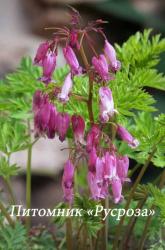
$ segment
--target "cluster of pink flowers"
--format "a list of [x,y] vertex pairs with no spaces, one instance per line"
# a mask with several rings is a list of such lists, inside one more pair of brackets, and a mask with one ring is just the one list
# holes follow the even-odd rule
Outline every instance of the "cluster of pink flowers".
[[33,103],[34,121],[35,131],[36,135],[42,135],[46,134],[48,138],[54,139],[56,132],[59,136],[59,140],[64,141],[66,136],[66,134],[70,124],[70,116],[66,113],[57,112],[56,108],[55,107],[49,100],[48,94],[44,94],[39,90],[35,92],[33,99]]
[[[88,166],[87,180],[91,194],[91,198],[96,200],[105,199],[110,193],[115,203],[122,201],[122,186],[124,182],[129,180],[127,177],[129,164],[129,160],[127,156],[121,156],[114,145],[112,139],[103,131],[103,127],[119,112],[115,108],[112,92],[108,85],[109,81],[114,80],[116,71],[120,70],[121,64],[117,59],[114,47],[105,39],[105,43],[103,53],[99,55],[94,55],[91,60],[91,64],[86,68],[80,65],[75,52],[79,53],[81,49],[81,43],[79,41],[79,35],[83,33],[81,28],[80,33],[77,27],[77,16],[72,19],[74,28],[70,29],[65,28],[60,31],[58,29],[55,37],[52,41],[43,43],[38,48],[34,61],[34,63],[43,68],[43,76],[39,79],[47,85],[51,82],[56,63],[57,51],[57,47],[61,34],[63,40],[65,37],[66,43],[63,52],[66,61],[70,68],[70,72],[66,76],[62,87],[56,89],[56,83],[54,83],[55,89],[58,93],[50,96],[46,93],[42,93],[39,89],[34,95],[33,101],[34,123],[36,135],[47,135],[48,138],[54,138],[57,133],[62,143],[66,138],[68,129],[72,128],[74,138],[75,150],[76,154],[86,159]],[[53,102],[55,100],[66,105],[72,92],[72,88],[74,83],[74,75],[88,74],[93,71],[93,84],[99,84],[100,86],[98,94],[99,98],[99,105],[100,113],[97,121],[92,121],[90,130],[86,131],[87,129],[84,118],[78,114],[69,115],[67,112],[58,112]],[[74,194],[73,190],[74,186],[74,173],[76,169],[76,164],[71,156],[65,164],[62,181],[62,185],[65,200],[70,203],[73,201]],[[116,134],[132,148],[138,146],[138,142],[125,128],[118,124],[115,124]],[[96,27],[101,21],[98,20],[94,23],[90,23],[84,31],[84,38],[88,31],[96,31],[102,34],[102,29]]]

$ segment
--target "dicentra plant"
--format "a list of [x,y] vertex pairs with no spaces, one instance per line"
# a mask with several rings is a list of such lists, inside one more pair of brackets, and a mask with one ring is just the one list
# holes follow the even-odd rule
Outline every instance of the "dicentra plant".
[[[106,249],[130,249],[130,234],[136,235],[133,230],[140,218],[133,216],[128,220],[124,214],[118,223],[111,223],[111,217],[103,221],[101,216],[90,216],[86,211],[100,204],[107,209],[123,207],[126,211],[132,206],[137,209],[147,208],[156,210],[155,216],[161,227],[165,220],[165,194],[163,190],[165,178],[165,172],[163,168],[165,164],[164,150],[165,146],[165,114],[155,115],[155,99],[148,91],[148,87],[164,91],[165,77],[157,69],[160,54],[165,51],[165,40],[158,35],[154,35],[150,39],[151,30],[146,30],[142,33],[138,32],[132,36],[121,46],[117,45],[113,46],[107,39],[103,29],[104,21],[100,19],[89,23],[85,27],[81,25],[81,17],[77,11],[72,9],[70,27],[52,28],[53,32],[52,39],[42,43],[37,50],[33,63],[30,58],[24,58],[16,72],[7,75],[5,79],[0,82],[0,149],[1,153],[0,166],[0,175],[3,179],[9,194],[9,203],[5,205],[1,197],[0,204],[0,221],[1,225],[0,234],[0,249]],[[18,204],[12,191],[11,177],[18,174],[20,170],[18,166],[10,164],[10,157],[15,152],[27,149],[26,196],[26,208],[31,209],[31,162],[33,151],[33,146],[41,137],[48,137],[51,141],[57,136],[61,142],[68,139],[68,147],[63,149],[69,151],[69,158],[65,164],[62,180],[62,187],[64,196],[57,208],[75,208],[84,209],[83,215],[79,217],[66,217],[56,218],[51,222],[60,226],[66,224],[66,234],[61,231],[63,238],[57,234],[50,233],[48,229],[37,228],[37,233],[31,226],[30,216],[26,218],[26,224],[22,223],[20,219],[16,219],[10,216],[10,204]],[[161,174],[152,183],[140,185],[141,179],[151,163],[155,167],[162,168]],[[140,239],[135,237],[137,249],[143,249],[152,217],[148,216],[143,222]],[[56,68],[58,49],[62,42],[63,46],[63,54],[66,60],[66,65],[62,68]],[[103,40],[104,45],[100,52],[96,51],[97,45],[90,34],[95,33]],[[131,177],[136,170],[138,174],[136,180],[132,182]],[[133,160],[129,169],[130,159]]]

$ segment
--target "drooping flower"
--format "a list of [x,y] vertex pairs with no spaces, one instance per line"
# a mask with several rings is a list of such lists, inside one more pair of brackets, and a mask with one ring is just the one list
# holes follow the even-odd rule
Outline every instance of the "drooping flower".
[[65,103],[66,102],[69,100],[69,96],[68,96],[72,88],[72,84],[73,85],[71,77],[71,73],[69,73],[66,77],[63,85],[61,91],[62,92],[58,94],[58,96],[59,100]]
[[122,192],[122,187],[121,180],[119,178],[115,178],[113,179],[111,184],[112,188],[113,199],[115,204],[119,202],[123,199]]
[[66,202],[72,203],[73,199],[73,195],[74,179],[74,167],[70,160],[69,160],[65,163],[63,176],[62,179],[62,186],[64,194],[64,198]]
[[120,70],[121,66],[120,60],[119,62],[116,58],[116,52],[113,46],[106,40],[105,39],[105,43],[104,50],[105,54],[109,60],[110,68],[113,71],[111,72],[115,72],[119,70]]
[[45,134],[49,137],[47,138],[54,138],[56,130],[56,118],[57,112],[55,106],[51,103],[50,103],[47,95],[42,93],[40,90],[37,90],[34,95],[33,98],[33,103],[34,121],[34,126],[36,134],[37,135],[41,135]]
[[51,81],[52,75],[55,69],[56,63],[56,53],[54,52],[48,52],[43,61],[43,76],[41,77],[41,81],[42,81],[46,84],[47,84]]
[[47,42],[43,42],[45,43],[41,43],[37,50],[37,52],[34,59],[34,63],[39,66],[43,66],[43,62],[45,58],[49,48],[49,43]]
[[111,153],[111,154],[108,152],[106,152],[104,156],[104,179],[110,183],[112,179],[116,178],[117,174],[116,161],[116,155]]
[[50,109],[50,116],[47,128],[47,135],[49,139],[53,139],[55,137],[57,122],[57,112],[55,107],[53,107],[55,106],[51,104]]
[[117,160],[117,174],[120,179],[122,183],[126,181],[129,181],[129,178],[127,178],[129,165],[129,158],[126,156],[121,156],[116,158]]
[[97,157],[96,162],[96,167],[95,165],[96,169],[96,181],[98,184],[102,184],[103,183],[104,173],[104,159],[99,157]]
[[46,133],[46,132],[48,125],[50,117],[50,108],[49,103],[45,103],[47,104],[43,104],[38,110],[38,111],[34,113],[34,124],[35,130],[37,134],[42,134]]
[[72,125],[74,136],[75,142],[78,143],[78,142],[82,144],[85,144],[84,137],[85,126],[85,122],[82,116],[78,115],[72,115],[71,119],[72,123]]
[[111,79],[109,72],[108,64],[104,55],[102,54],[98,57],[100,58],[98,58],[94,56],[92,59],[92,64],[94,67],[94,68],[98,74],[99,74],[103,81],[107,81]]
[[117,127],[117,133],[121,138],[122,140],[128,143],[128,144],[131,148],[135,148],[139,145],[139,141],[130,134],[123,126],[119,125]]
[[86,146],[87,152],[90,152],[94,146],[96,149],[98,144],[99,143],[100,135],[101,132],[99,128],[95,123],[90,130],[87,135],[87,142]]
[[89,153],[88,160],[88,165],[89,171],[90,171],[94,173],[96,172],[96,166],[95,168],[97,157],[97,155],[95,147],[93,147]]
[[74,74],[74,75],[82,73],[82,68],[80,66],[76,56],[73,50],[70,46],[65,46],[67,47],[63,48],[63,53],[65,58],[71,69],[72,74]]
[[107,87],[100,87],[99,91],[100,103],[100,117],[102,122],[106,122],[113,116],[115,112],[117,112],[114,108],[114,103],[112,94],[111,90]]
[[98,200],[100,198],[101,188],[102,187],[99,187],[97,182],[96,179],[95,174],[93,172],[89,171],[87,177],[89,187],[91,194],[91,198],[95,200]]
[[65,113],[58,113],[57,116],[57,131],[59,135],[59,139],[62,143],[65,140],[66,134],[68,130],[70,123],[70,118],[69,114]]
[[33,111],[36,112],[46,101],[47,103],[47,97],[45,94],[44,96],[41,90],[38,90],[34,93],[33,98]]

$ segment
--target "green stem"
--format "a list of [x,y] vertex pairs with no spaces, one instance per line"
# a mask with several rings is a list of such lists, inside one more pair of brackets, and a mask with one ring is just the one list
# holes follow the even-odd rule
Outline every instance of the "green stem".
[[[124,244],[122,243],[121,242],[123,249],[128,249],[129,240],[132,234],[134,226],[135,226],[136,222],[138,217],[134,217],[132,216],[130,220],[129,225],[127,228],[125,238],[124,236],[125,241],[124,239]],[[135,210],[137,209],[141,209],[146,201],[146,197],[144,200],[138,202],[138,203]]]
[[11,217],[7,210],[6,209],[1,201],[0,202],[0,209],[7,220],[10,225],[10,226],[14,227],[14,222]]
[[67,250],[73,250],[72,234],[72,225],[71,218],[67,218],[66,221],[66,238]]
[[[102,246],[104,250],[108,250],[108,216],[104,222],[103,221],[104,225],[103,223],[103,228],[101,229],[102,237]],[[106,199],[102,201],[102,204],[105,209],[109,209],[109,201],[108,197],[106,198],[104,198]],[[104,213],[103,216],[104,217],[105,217]]]
[[[26,209],[30,209],[31,207],[31,169],[32,153],[32,145],[30,142],[28,149],[27,163],[27,167],[26,184]],[[31,225],[31,220],[30,216],[27,216],[26,218],[26,222],[27,230],[29,230]],[[28,122],[28,126],[29,134],[30,136],[30,122]],[[30,139],[31,141],[31,138]]]
[[15,198],[12,188],[11,183],[9,179],[5,179],[5,183],[6,185],[11,198],[11,202],[14,206],[16,203]]
[[[127,201],[125,208],[125,210],[128,210],[130,204],[133,197],[135,191],[145,172],[152,158],[156,151],[156,145],[155,145],[152,151],[148,157],[148,158],[145,163],[143,167],[142,167],[140,172],[130,192],[130,194]],[[126,214],[126,212],[121,218],[121,219],[117,227],[117,228],[114,240],[113,250],[119,249],[118,248],[118,241],[122,227],[122,225],[123,225]]]
[[129,178],[132,177],[132,176],[135,172],[141,165],[142,164],[137,163],[134,167],[130,172],[128,176]]
[[[147,219],[145,223],[144,230],[143,230],[139,245],[138,249],[141,250],[143,250],[144,245],[147,234],[148,228],[151,222],[152,216],[150,215]],[[154,209],[155,206],[153,204],[150,209]]]

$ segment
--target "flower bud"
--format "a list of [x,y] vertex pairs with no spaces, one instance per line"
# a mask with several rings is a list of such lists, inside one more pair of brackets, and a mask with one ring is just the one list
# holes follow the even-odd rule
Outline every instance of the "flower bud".
[[72,123],[72,127],[73,129],[75,142],[78,143],[78,142],[83,144],[85,143],[84,140],[85,123],[84,118],[79,115],[73,115],[71,119]]
[[69,160],[65,163],[64,170],[62,180],[62,186],[64,194],[64,198],[66,202],[72,203],[73,199],[73,195],[74,179],[74,167],[70,160]]
[[47,53],[47,54],[43,61],[43,76],[41,77],[41,81],[42,81],[47,84],[51,81],[52,76],[55,69],[56,63],[56,53],[52,52],[51,52]]
[[56,129],[57,123],[57,112],[55,107],[53,107],[55,106],[51,104],[50,109],[50,116],[47,128],[47,134],[48,138],[53,139],[55,136]]
[[123,184],[124,181],[128,181],[131,179],[127,178],[129,165],[129,158],[126,156],[120,156],[122,157],[117,157],[117,174]]
[[99,91],[100,103],[100,117],[102,122],[108,122],[109,118],[110,118],[115,114],[113,113],[117,112],[114,108],[114,103],[111,90],[107,87],[100,87]]
[[59,135],[59,139],[62,143],[65,140],[66,134],[68,130],[70,123],[70,118],[69,114],[65,113],[58,113],[57,116],[57,131]]
[[34,64],[38,65],[39,66],[43,66],[43,60],[45,59],[47,52],[49,48],[49,43],[47,42],[43,42],[45,43],[40,44],[40,46],[38,47],[36,55],[34,59]]
[[106,40],[105,39],[105,43],[104,50],[105,54],[109,60],[110,66],[110,70],[111,68],[112,72],[116,72],[116,71],[120,70],[121,66],[121,64],[116,58],[116,53],[114,47]]
[[139,145],[139,141],[132,136],[123,126],[119,125],[118,125],[117,129],[117,133],[121,138],[122,140],[128,143],[128,144],[131,148],[135,148]]
[[54,138],[56,130],[56,109],[53,104],[50,103],[47,95],[44,95],[40,92],[42,91],[36,91],[33,98],[33,102],[34,120],[34,124],[35,130],[37,135],[47,134],[48,138]]
[[98,126],[94,124],[88,133],[87,138],[87,144],[86,146],[87,152],[90,152],[94,146],[96,149],[99,142],[100,136],[100,132],[101,132]]
[[122,187],[121,180],[119,178],[113,179],[111,186],[112,184],[112,190],[114,202],[116,204],[119,202],[123,199],[122,192]]
[[69,73],[66,77],[63,85],[61,91],[60,95],[59,93],[58,96],[59,100],[65,103],[66,102],[69,100],[69,96],[68,96],[70,91],[71,91],[73,83],[72,84],[71,73]]
[[73,50],[70,46],[65,46],[67,47],[63,48],[63,53],[65,58],[71,69],[72,74],[78,74],[82,73],[82,68],[80,66],[76,56]]
[[111,79],[109,73],[108,65],[105,57],[102,53],[99,57],[100,58],[98,58],[94,56],[92,59],[92,64],[94,67],[94,68],[98,74],[99,74],[103,81],[107,81]]
[[96,166],[95,168],[97,157],[97,156],[95,147],[93,147],[90,152],[89,154],[88,161],[88,165],[89,171],[90,171],[95,173],[96,171]]

